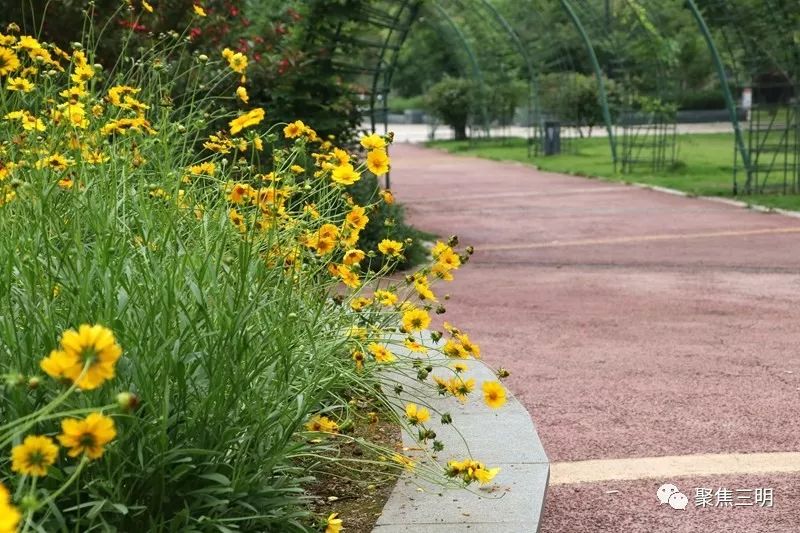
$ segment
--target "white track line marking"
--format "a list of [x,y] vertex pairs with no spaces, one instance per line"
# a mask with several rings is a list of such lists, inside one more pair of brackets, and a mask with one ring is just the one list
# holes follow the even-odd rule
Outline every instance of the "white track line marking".
[[550,469],[550,484],[555,485],[612,481],[650,479],[669,480],[674,478],[742,474],[783,473],[800,472],[800,452],[774,452],[770,453],[736,454],[713,454],[598,460],[552,463]]
[[554,241],[538,243],[498,245],[479,246],[479,251],[493,251],[535,249],[543,248],[598,245],[661,241],[692,239],[722,237],[767,235],[775,234],[800,233],[800,227],[789,227],[785,228],[772,228],[755,230],[724,231],[686,234],[663,234],[597,239],[590,239],[570,241]]

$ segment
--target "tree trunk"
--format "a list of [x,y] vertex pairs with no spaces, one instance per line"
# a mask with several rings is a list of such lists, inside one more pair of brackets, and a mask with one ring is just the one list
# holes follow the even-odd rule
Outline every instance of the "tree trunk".
[[461,124],[455,125],[453,127],[454,132],[455,140],[467,140],[467,133],[465,124]]

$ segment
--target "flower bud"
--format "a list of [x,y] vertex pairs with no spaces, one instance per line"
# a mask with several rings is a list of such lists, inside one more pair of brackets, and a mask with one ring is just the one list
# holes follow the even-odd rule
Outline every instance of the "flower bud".
[[121,409],[128,412],[133,411],[140,405],[140,401],[137,395],[130,392],[120,392],[116,397],[117,403]]

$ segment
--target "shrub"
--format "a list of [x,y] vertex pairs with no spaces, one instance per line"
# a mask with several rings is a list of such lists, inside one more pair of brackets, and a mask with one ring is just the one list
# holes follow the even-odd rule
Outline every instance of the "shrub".
[[467,136],[466,129],[471,116],[475,111],[475,104],[477,100],[476,93],[478,89],[472,81],[459,78],[446,77],[431,87],[426,95],[426,104],[429,111],[453,129],[456,140],[465,140]]
[[[187,55],[176,36],[113,69],[102,70],[85,43],[68,52],[29,36],[1,35],[0,158],[0,372],[6,377],[0,390],[0,515],[11,532],[22,519],[26,529],[45,531],[301,531],[319,527],[307,509],[303,485],[322,463],[333,462],[352,425],[366,423],[373,409],[420,435],[421,447],[437,449],[436,440],[425,431],[426,408],[397,413],[381,385],[392,384],[390,369],[418,372],[421,387],[465,399],[470,388],[457,372],[444,366],[434,383],[431,372],[444,364],[420,356],[436,298],[430,282],[448,278],[469,257],[440,242],[432,250],[434,261],[398,284],[379,277],[403,257],[408,244],[384,237],[374,249],[358,249],[368,215],[387,207],[385,194],[357,205],[349,187],[371,172],[381,176],[389,163],[382,136],[366,136],[367,162],[360,162],[300,122],[263,127],[264,109],[247,105],[235,116],[216,96],[214,87],[247,74],[235,52]],[[496,471],[469,459],[428,475],[463,482],[488,482]],[[366,457],[355,465],[362,476],[376,463],[402,471],[413,460],[364,442]],[[479,349],[463,332],[448,326],[449,339],[440,350],[452,357],[478,357]],[[382,256],[383,269],[371,275],[360,265]],[[206,136],[208,123],[225,123],[225,129]]]

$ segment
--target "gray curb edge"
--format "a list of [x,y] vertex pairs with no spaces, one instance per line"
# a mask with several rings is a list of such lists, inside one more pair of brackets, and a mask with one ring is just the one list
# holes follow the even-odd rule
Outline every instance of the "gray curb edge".
[[[436,463],[443,466],[449,460],[471,457],[500,470],[493,482],[482,487],[473,484],[470,489],[445,487],[427,482],[410,473],[402,474],[393,490],[372,533],[396,533],[412,531],[419,533],[469,532],[474,533],[529,533],[538,532],[549,479],[550,464],[529,413],[509,392],[507,404],[494,411],[482,402],[481,384],[485,381],[498,379],[490,369],[478,361],[466,361],[470,369],[462,375],[465,379],[474,378],[476,385],[469,402],[463,405],[454,399],[435,396],[430,391],[424,399],[431,410],[431,419],[425,426],[434,430],[446,448],[436,456]],[[407,454],[430,467],[426,456],[413,453],[420,445],[412,436],[403,433],[403,445],[410,450]],[[415,386],[414,376],[394,374],[391,379],[407,384],[408,391]],[[452,414],[453,425],[441,425],[439,412]],[[420,399],[401,393],[397,399],[403,402],[421,403]],[[434,369],[434,374],[449,378],[447,368]]]

